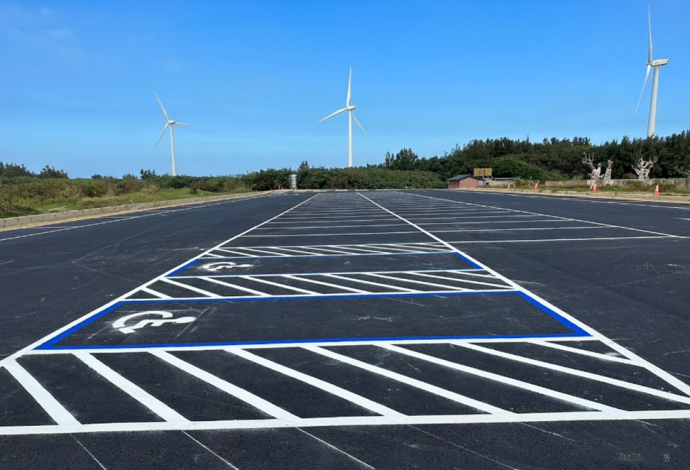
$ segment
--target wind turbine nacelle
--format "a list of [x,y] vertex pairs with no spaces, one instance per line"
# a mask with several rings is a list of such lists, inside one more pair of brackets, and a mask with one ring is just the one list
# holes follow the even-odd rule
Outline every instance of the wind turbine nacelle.
[[357,108],[356,107],[355,105],[349,105],[351,106],[347,106],[346,109],[348,111],[353,111]]
[[176,121],[172,120],[168,120],[168,124],[171,125],[177,124],[176,123]]
[[652,66],[661,66],[666,65],[669,63],[669,59],[657,59],[659,60],[654,60],[649,64]]

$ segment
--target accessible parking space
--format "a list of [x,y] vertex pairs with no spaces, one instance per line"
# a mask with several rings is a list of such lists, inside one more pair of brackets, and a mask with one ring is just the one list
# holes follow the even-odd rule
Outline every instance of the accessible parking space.
[[[589,336],[584,331],[550,310],[536,304],[520,292],[508,291],[489,294],[454,292],[442,294],[410,294],[358,296],[314,296],[310,298],[285,300],[268,299],[203,301],[197,302],[136,301],[117,304],[100,315],[92,317],[38,348],[43,349],[57,348],[61,349],[109,346],[117,347],[145,346],[226,345],[317,342],[321,343],[351,341],[450,339],[471,338],[522,338]],[[367,313],[360,311],[366,303]]]

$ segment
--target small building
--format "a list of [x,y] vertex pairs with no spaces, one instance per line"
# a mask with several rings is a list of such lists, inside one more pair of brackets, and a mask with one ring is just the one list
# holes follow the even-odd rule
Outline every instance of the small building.
[[463,175],[458,175],[448,179],[448,189],[473,188],[477,188],[479,185],[479,180],[475,178],[469,174]]

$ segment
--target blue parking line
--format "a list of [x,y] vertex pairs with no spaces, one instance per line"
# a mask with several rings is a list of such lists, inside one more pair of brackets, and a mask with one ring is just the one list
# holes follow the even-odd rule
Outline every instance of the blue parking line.
[[275,344],[296,344],[362,342],[405,341],[442,341],[488,339],[555,339],[589,336],[589,334],[582,335],[574,333],[556,334],[512,335],[489,335],[455,336],[401,337],[342,338],[291,340],[252,341],[232,342],[196,343],[141,344],[137,345],[105,345],[83,346],[56,346],[40,349],[59,350],[88,350],[92,349],[103,350],[109,350],[161,348],[183,348],[229,346],[241,346]]
[[469,264],[478,269],[486,269],[484,268],[468,258],[461,253],[462,252],[455,251],[456,256],[457,256],[462,259]]
[[[434,339],[471,339],[494,338],[532,338],[555,337],[586,337],[591,335],[554,311],[523,292],[511,290],[512,291],[476,292],[422,293],[330,295],[310,297],[273,297],[202,299],[179,300],[173,299],[141,299],[120,301],[78,324],[55,337],[36,347],[37,350],[68,349],[110,348],[114,349],[121,348],[155,347],[147,345],[97,346],[53,346],[58,342],[116,309],[124,305],[149,304],[175,304],[198,303],[237,302],[259,301],[257,302],[274,301],[317,300],[328,299],[425,297],[439,297],[489,295],[517,295],[547,314],[572,331],[572,334],[522,335],[489,335],[467,336],[429,337],[352,338],[305,340],[276,340],[253,342],[216,343],[223,345],[261,344],[313,342],[413,340]],[[167,347],[189,347],[191,344],[168,344]],[[197,345],[214,345],[215,343],[193,343]]]
[[80,329],[111,312],[121,306],[124,302],[117,302],[111,306],[86,319],[82,322],[77,324],[50,340],[36,347],[35,350],[42,350],[53,349],[51,346],[56,343]]
[[[200,261],[201,261],[205,258],[197,258],[185,264],[171,273],[170,273],[165,277],[171,277],[184,270],[185,270],[194,265]],[[224,258],[217,258],[220,259],[226,259]]]

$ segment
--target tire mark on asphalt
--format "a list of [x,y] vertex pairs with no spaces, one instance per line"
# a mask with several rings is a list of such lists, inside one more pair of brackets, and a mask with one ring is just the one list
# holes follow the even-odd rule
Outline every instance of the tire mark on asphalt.
[[107,470],[107,468],[89,451],[87,447],[83,444],[72,434],[69,435],[88,453],[88,454],[103,470]]
[[372,466],[337,447],[321,439],[298,427],[296,429],[301,432],[307,435],[328,447],[337,451],[343,454],[349,458],[349,459],[353,460],[366,468],[374,470],[376,468]]
[[463,450],[476,456],[490,461],[505,468],[513,470],[521,470],[515,467],[512,467],[492,458],[481,453],[477,452],[453,442],[442,438],[434,434],[423,430],[415,426],[409,426],[413,429],[446,443]]
[[222,457],[205,445],[193,437],[185,431],[181,431],[181,432],[192,440],[197,444],[212,454],[231,468],[235,470],[240,470],[239,468],[235,466],[230,462]]

